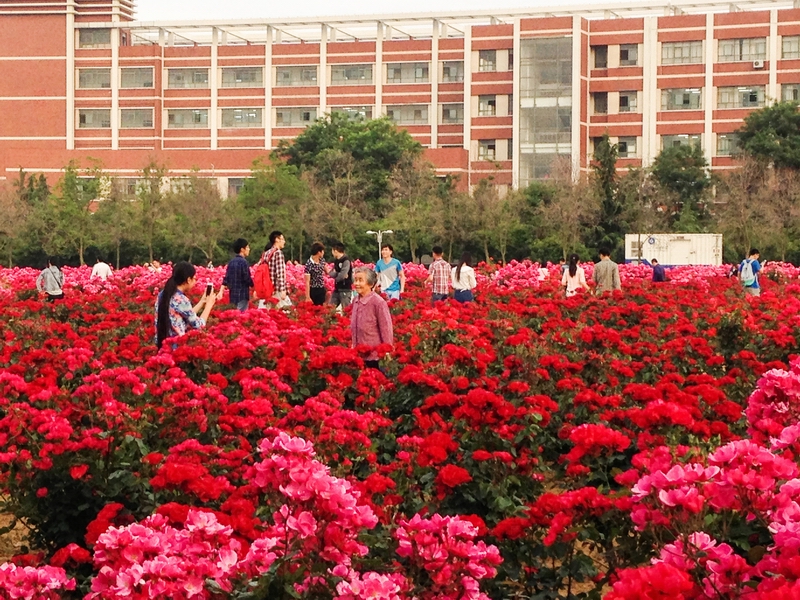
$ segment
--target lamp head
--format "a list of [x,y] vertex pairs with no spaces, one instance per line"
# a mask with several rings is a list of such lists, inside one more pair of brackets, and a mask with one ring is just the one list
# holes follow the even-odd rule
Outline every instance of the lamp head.
[[366,234],[373,235],[377,235],[377,232],[372,230],[368,230],[367,232],[366,230]]
[[388,234],[393,234],[393,231],[391,230],[384,230],[383,233]]

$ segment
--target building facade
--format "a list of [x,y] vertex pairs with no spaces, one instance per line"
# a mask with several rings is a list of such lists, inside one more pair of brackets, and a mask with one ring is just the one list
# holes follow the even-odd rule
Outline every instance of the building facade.
[[197,170],[201,176],[216,178],[223,193],[236,193],[255,160],[326,113],[340,111],[370,118],[385,114],[420,142],[440,175],[454,174],[464,189],[487,177],[503,186],[522,186],[549,175],[556,164],[567,164],[575,172],[588,167],[594,143],[606,132],[620,147],[620,166],[649,165],[664,146],[699,143],[713,168],[731,167],[737,146],[735,132],[748,112],[776,99],[800,100],[800,3],[754,0],[739,3],[689,0],[527,10],[286,20],[154,22],[136,22],[133,0],[11,0],[0,4],[0,179],[14,179],[21,169],[55,179],[70,160],[97,159],[108,173],[135,183],[136,174],[153,159],[178,176]]

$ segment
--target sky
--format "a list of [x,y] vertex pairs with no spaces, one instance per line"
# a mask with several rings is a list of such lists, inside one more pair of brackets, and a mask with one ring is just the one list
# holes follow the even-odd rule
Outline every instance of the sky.
[[207,20],[232,19],[252,19],[353,15],[409,13],[424,13],[451,10],[463,11],[472,9],[503,8],[516,8],[594,3],[601,0],[500,0],[372,0],[368,2],[349,0],[291,0],[282,2],[274,0],[136,0],[138,21]]

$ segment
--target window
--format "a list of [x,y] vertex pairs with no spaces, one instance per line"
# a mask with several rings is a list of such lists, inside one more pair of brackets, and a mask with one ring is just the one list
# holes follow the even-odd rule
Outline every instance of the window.
[[153,109],[122,109],[120,127],[123,128],[153,128]]
[[167,127],[171,129],[176,128],[208,128],[208,109],[172,109],[168,111]]
[[619,99],[619,113],[628,112],[637,112],[637,91],[628,91],[626,92],[620,92]]
[[389,119],[398,125],[429,125],[428,110],[428,105],[391,105],[386,107],[386,113]]
[[781,87],[781,101],[791,101],[796,102],[800,101],[800,84],[783,84]]
[[603,69],[607,68],[608,64],[608,46],[604,45],[600,46],[592,46],[592,50],[594,57],[594,68],[599,69]]
[[331,109],[333,113],[345,114],[351,118],[358,119],[372,119],[372,106],[359,106],[357,107],[335,107]]
[[277,67],[276,72],[276,86],[280,87],[293,86],[317,86],[317,66],[287,66],[285,67]]
[[514,67],[514,58],[513,49],[509,49],[508,52],[508,69],[509,71],[513,71]]
[[513,116],[513,112],[514,102],[513,94],[509,94],[507,100],[507,115],[509,116]]
[[513,138],[507,140],[507,160],[513,160]]
[[766,38],[741,38],[739,39],[719,40],[719,54],[718,58],[719,62],[751,61],[760,60],[766,60]]
[[228,198],[233,198],[237,197],[244,187],[246,179],[244,178],[228,178]]
[[373,83],[373,69],[372,65],[334,65],[331,69],[331,85],[364,85]]
[[496,140],[479,140],[478,145],[478,160],[494,161],[496,157]]
[[429,81],[429,63],[421,62],[423,63],[391,63],[387,65],[387,83],[393,84],[424,83]]
[[221,87],[226,88],[259,87],[263,86],[263,69],[259,67],[239,67],[235,68],[222,68],[222,80]]
[[620,66],[636,66],[638,63],[638,44],[624,44],[620,46]]
[[703,63],[702,41],[685,41],[683,42],[668,42],[662,43],[661,50],[661,61],[663,65]]
[[442,83],[461,82],[464,80],[464,61],[444,61],[442,64]]
[[480,95],[479,97],[478,116],[496,116],[497,112],[496,107],[497,104],[495,95]]
[[701,90],[694,88],[677,88],[675,89],[666,89],[662,90],[662,104],[661,109],[665,111],[680,110],[699,110],[701,107]]
[[784,36],[782,39],[782,59],[793,59],[800,58],[800,36]]
[[120,88],[154,88],[153,67],[137,67],[135,68],[121,68]]
[[89,48],[108,47],[111,43],[111,29],[79,29],[79,48]]
[[461,102],[457,104],[442,104],[442,115],[441,124],[459,124],[464,122],[464,106]]
[[135,196],[140,189],[140,180],[136,178],[114,178],[118,189],[124,196]]
[[168,88],[172,89],[209,88],[209,70],[206,68],[180,68],[178,69],[168,69]]
[[594,110],[594,114],[608,114],[608,92],[596,92],[592,94]]
[[317,108],[295,108],[283,107],[276,110],[276,127],[304,127],[309,125],[315,121],[317,117]]
[[81,89],[99,89],[110,88],[111,82],[111,72],[110,68],[90,68],[86,69],[79,69],[78,74],[78,87]]
[[662,142],[662,149],[680,146],[695,145],[699,146],[701,142],[701,137],[698,135],[678,134],[680,135],[665,135],[661,136]]
[[765,86],[741,86],[739,87],[722,87],[718,88],[718,103],[717,108],[748,108],[763,107],[765,104]]
[[108,109],[81,109],[79,112],[79,128],[85,129],[111,128],[111,111]]
[[637,156],[637,150],[636,145],[637,137],[620,137],[618,143],[618,156],[621,158],[633,158]]
[[734,156],[740,153],[740,145],[739,136],[734,133],[730,133],[726,134],[717,134],[717,156]]
[[221,126],[225,128],[254,127],[262,127],[262,108],[250,108],[238,109],[222,109],[221,120]]
[[493,72],[497,70],[497,50],[479,50],[478,65],[479,72]]

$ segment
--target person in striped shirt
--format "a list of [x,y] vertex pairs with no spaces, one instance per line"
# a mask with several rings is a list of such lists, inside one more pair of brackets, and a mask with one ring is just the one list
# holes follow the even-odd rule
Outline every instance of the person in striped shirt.
[[450,280],[450,266],[443,258],[443,250],[441,246],[434,246],[432,250],[434,260],[429,267],[429,275],[425,283],[432,283],[432,302],[447,299],[449,294]]

